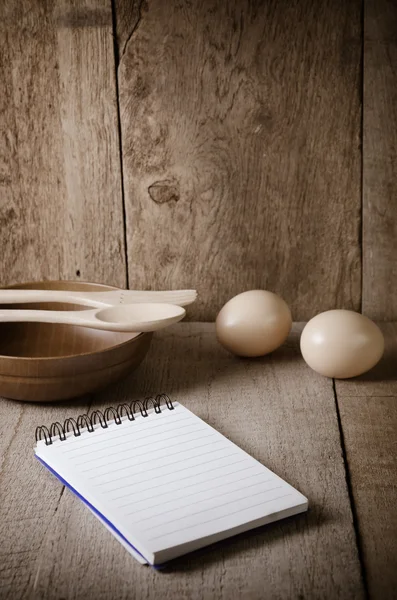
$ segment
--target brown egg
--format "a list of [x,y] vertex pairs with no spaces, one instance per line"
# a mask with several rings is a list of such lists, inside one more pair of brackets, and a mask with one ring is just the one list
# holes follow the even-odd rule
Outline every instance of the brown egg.
[[316,316],[308,322],[302,333],[300,343],[303,358],[312,369],[323,375],[334,378],[347,378],[354,377],[366,372],[377,364],[384,352],[384,339],[382,333],[376,324],[366,317],[358,313],[347,310],[330,310]]
[[224,348],[237,355],[247,357],[255,357],[264,355],[271,352],[280,346],[287,337],[291,327],[292,321],[290,309],[284,300],[272,292],[261,290],[252,290],[239,294],[228,301],[220,311],[216,320],[216,331],[218,340]]

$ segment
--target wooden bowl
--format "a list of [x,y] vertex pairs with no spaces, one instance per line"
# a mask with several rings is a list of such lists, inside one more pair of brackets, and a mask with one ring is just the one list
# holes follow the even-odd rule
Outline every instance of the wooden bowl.
[[[25,401],[52,401],[68,399],[96,391],[131,373],[144,358],[149,348],[152,337],[152,333],[120,333],[60,324],[34,323],[0,323],[0,396]],[[64,290],[81,291],[110,290],[117,288],[93,283],[64,281],[46,281],[9,286],[16,289]],[[19,304],[18,308],[28,308],[62,310],[79,310],[88,308],[82,306],[58,303]]]

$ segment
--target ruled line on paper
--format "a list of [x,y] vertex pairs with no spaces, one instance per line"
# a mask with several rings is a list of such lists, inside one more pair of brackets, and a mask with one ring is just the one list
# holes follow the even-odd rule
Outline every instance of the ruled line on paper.
[[[274,480],[271,478],[260,482],[256,482],[250,485],[238,488],[227,492],[223,492],[219,494],[211,495],[211,497],[198,500],[190,504],[189,506],[194,506],[202,502],[211,501],[215,498],[220,498],[226,495],[235,494],[242,489],[247,489],[255,487]],[[136,521],[129,521],[129,524],[136,524],[148,520],[164,516],[166,514],[174,512],[175,508],[153,515],[147,516],[149,517],[140,518]],[[202,492],[211,491],[219,487],[224,487],[225,483],[211,488],[205,488]],[[267,490],[262,490],[263,493],[269,492],[284,486],[278,486]],[[225,502],[218,506],[214,506],[207,509],[203,512],[224,506]],[[201,492],[197,492],[179,497],[182,499],[194,495]],[[167,502],[163,502],[153,506],[147,507],[151,509],[155,506],[161,506]],[[199,513],[192,513],[180,518],[185,518]],[[251,496],[245,496],[247,497],[239,498],[239,501]],[[178,506],[177,510],[187,507]],[[174,521],[167,521],[167,524],[172,522]],[[241,480],[239,482],[234,482],[238,484]]]
[[[173,463],[173,465],[184,463],[188,460],[196,458],[201,458],[201,456],[209,454],[214,454],[218,452],[226,450],[227,446],[224,447],[217,450],[211,450],[207,452],[196,455],[192,457],[186,458],[183,457],[182,459]],[[118,478],[107,481],[108,482],[98,483],[96,487],[103,485],[108,485],[106,484],[117,482],[115,481],[123,480],[125,476],[124,477],[124,473],[123,476]],[[148,469],[143,472],[146,473],[151,470],[155,470],[162,467],[157,465],[152,469]],[[193,465],[185,468],[193,468],[197,465]],[[222,457],[216,457],[220,459],[225,458],[229,455],[228,455],[226,457],[220,456]],[[145,462],[152,463],[154,461],[150,460]],[[205,464],[208,462],[206,461],[203,463],[198,464]],[[138,462],[139,466],[143,463],[139,463]],[[175,472],[174,470],[170,473]],[[167,464],[163,466],[168,466]]]
[[[101,452],[105,451],[110,447],[115,447],[130,441],[133,442],[137,440],[144,439],[152,435],[152,430],[159,427],[152,427],[147,429],[143,428],[137,431],[134,431],[134,434],[131,433],[131,429],[123,435],[120,435],[125,432],[121,432],[118,436],[114,436],[116,439],[125,438],[120,444],[110,445],[111,446],[106,445],[101,449],[96,452]],[[171,427],[175,424],[173,422],[170,426],[164,427],[164,423],[161,424],[162,428],[165,432],[183,429],[185,429],[188,427],[197,427],[198,424],[193,421],[191,425],[184,425],[180,427]],[[93,453],[92,449],[87,452],[79,452],[78,456],[85,456]]]
[[[165,473],[161,472],[157,477],[163,477],[161,476],[171,475],[190,469],[209,463],[207,458],[206,460],[200,463],[193,465],[186,466],[181,469],[173,470],[169,473]],[[106,493],[119,490],[127,487],[131,487],[132,485],[136,485],[142,482],[156,478],[152,476],[148,479],[138,480],[133,483],[126,484],[125,486],[117,486],[116,488],[112,488],[105,490],[105,494]],[[238,452],[234,452],[218,458],[218,460],[226,459],[239,454]],[[145,474],[151,471],[157,470],[159,468],[156,466],[145,470],[144,473]]]
[[[278,500],[285,497],[292,495],[292,493],[288,493],[266,501],[261,502],[257,504],[235,511],[231,513],[227,513],[219,517],[205,521],[200,522],[200,523],[189,526],[183,527],[183,531],[197,527],[200,527],[206,524],[219,520],[223,518],[232,516],[241,512],[247,511],[267,503]],[[157,536],[148,539],[150,541],[164,537],[167,537],[175,533],[178,533],[182,530],[179,529]]]
[[[196,471],[193,475],[189,475],[185,477],[178,477],[173,480],[168,480],[164,483],[160,484],[156,484],[155,486],[150,486],[139,491],[144,492],[150,490],[148,489],[153,489],[167,485],[170,483],[190,478],[202,474],[221,469],[225,469],[226,465],[222,465],[211,469],[205,470],[198,473]],[[116,500],[121,499],[129,495],[129,493],[119,496],[115,497],[111,500]],[[233,465],[245,462],[250,458],[245,458],[241,460],[234,462]],[[140,482],[142,483],[146,481],[150,481],[152,478],[148,479]],[[134,483],[130,485],[137,485]]]
[[[99,420],[94,426],[94,431],[90,432],[85,428],[82,429],[82,435],[85,435],[95,433],[95,441],[105,436],[107,438],[114,433],[117,433],[119,425],[116,425],[114,420],[108,422],[108,427],[105,428],[101,427]],[[141,429],[154,421],[153,419],[147,419],[155,412],[151,412],[146,418],[139,414],[135,414],[135,418],[132,422],[125,416],[122,417],[122,424],[128,425],[134,423],[134,426]],[[74,446],[67,451],[77,450],[77,444],[85,445],[87,437],[83,438],[79,436],[70,438],[70,445]],[[164,413],[163,412],[155,417],[161,417],[162,423],[175,415]]]
[[[182,489],[186,489],[195,486],[204,484],[210,481],[218,480],[227,477],[249,470],[253,468],[257,468],[258,465],[253,465],[250,467],[245,467],[241,469],[220,475],[216,475],[213,477],[208,478],[201,482],[195,482],[191,484],[185,485],[180,486],[182,487],[174,488],[167,493],[173,493],[174,491],[178,491]],[[134,501],[132,497],[128,503],[116,506],[121,509],[131,505],[131,502],[134,502],[134,506],[140,502],[144,502],[148,499],[153,498],[152,494],[145,497],[140,497],[140,501]],[[127,515],[132,514],[136,511],[132,511],[125,514]],[[167,485],[171,482],[167,482],[162,485]],[[247,477],[255,476],[257,474],[254,474]],[[178,479],[173,482],[179,481],[179,477]],[[173,499],[169,500],[173,502]],[[151,489],[150,487],[146,489]]]
[[[168,500],[163,500],[155,504],[145,505],[145,508],[155,508],[158,506],[164,506],[164,504],[168,504],[177,500],[181,500],[190,496],[194,496],[197,494],[202,494],[202,493],[217,489],[219,487],[223,487],[237,483],[236,481],[231,481],[228,483],[218,483],[218,485],[208,486],[200,490],[196,490],[196,491],[189,494],[184,494],[181,496],[174,496]],[[219,481],[220,477],[213,477],[209,480],[206,480],[199,483],[193,483],[189,485],[179,488],[168,493],[172,494],[176,491],[182,489],[184,490],[195,485],[202,485],[208,483],[208,481]],[[251,474],[244,477],[239,477],[238,482],[246,480],[259,475],[263,475],[263,471]],[[125,513],[126,516],[134,514],[137,504],[145,500],[139,500],[136,502],[134,502],[134,510]],[[229,473],[223,477],[231,476]],[[235,471],[235,473],[239,473],[242,471]],[[264,481],[271,481],[269,478]],[[150,495],[147,499],[153,498]],[[129,507],[129,504],[125,505]],[[242,469],[243,471],[246,469]]]
[[[77,463],[73,463],[77,466],[84,465],[91,462],[95,462],[97,460],[102,457],[98,457],[97,453],[95,453],[95,457],[91,459],[85,459],[84,461]],[[180,434],[179,437],[182,437],[186,435],[190,435],[191,433],[195,433],[199,431],[203,431],[202,427],[198,428],[200,429],[195,429],[195,430]],[[111,456],[116,456],[120,453],[118,451],[110,453],[106,453],[106,448],[104,448],[105,453],[103,458]],[[165,441],[169,439],[174,439],[175,435],[170,436],[161,440],[161,441]],[[140,445],[140,447],[151,445],[153,443],[152,441],[145,444]],[[138,440],[136,437],[130,441],[134,442]],[[147,435],[144,435],[143,438],[148,437]],[[86,454],[93,454],[92,450],[91,452]],[[80,453],[79,458],[83,455]],[[183,427],[184,430],[187,427]]]
[[[231,485],[236,482],[232,482],[228,483],[222,483],[215,486],[207,486],[201,490],[197,491],[197,490],[189,494],[184,494],[180,496],[174,496],[169,500],[159,502],[153,505],[146,505],[145,508],[150,508],[150,509],[167,504],[176,500],[182,499],[215,489],[229,485]],[[174,493],[175,491],[179,491],[179,489],[185,489],[194,486],[206,484],[209,481],[217,480],[218,481],[221,477],[216,477],[205,481],[198,484],[196,483],[174,490],[168,493]],[[262,471],[255,474],[251,474],[245,477],[239,478],[238,482],[255,477],[259,475],[263,476],[263,471]],[[128,516],[135,513],[136,505],[141,502],[146,501],[143,499],[134,503],[134,510],[124,513]],[[146,499],[147,500],[153,497],[151,496]],[[241,472],[240,470],[235,473]],[[229,476],[230,474],[225,475]]]
[[[129,446],[128,450],[135,450],[135,448],[142,448],[146,446],[150,446],[149,454],[153,452],[153,453],[157,453],[170,448],[178,446],[182,448],[188,443],[199,440],[203,439],[207,439],[211,437],[216,437],[216,433],[212,433],[205,436],[201,435],[190,439],[187,441],[179,441],[175,444],[162,446],[159,448],[154,448],[154,444],[150,443],[144,445],[140,444],[135,445],[131,449]],[[145,456],[149,455],[147,450],[143,452],[138,454],[134,453],[133,456],[126,456],[118,460],[117,465],[124,461],[129,460],[138,456]],[[99,464],[99,468],[115,464],[114,460],[108,462]],[[83,472],[88,472],[92,471],[92,467],[80,471]],[[127,467],[121,467],[117,470],[122,470]],[[213,443],[219,443],[217,442],[210,442]],[[114,472],[113,470],[108,473]]]
[[[169,446],[167,445],[163,446],[160,448],[153,448],[153,444],[150,441],[146,444],[140,444],[127,449],[132,451],[137,448],[141,448],[149,446],[154,449],[151,452],[159,452],[165,450],[165,451],[170,447],[178,445],[183,448],[184,442]],[[205,436],[199,436],[192,438],[188,441],[195,441],[201,439],[207,439],[212,437],[216,437],[216,433],[212,433]],[[132,458],[130,455],[123,458],[117,459],[117,465],[124,461],[130,460]],[[114,465],[115,463],[114,459],[105,463],[101,462],[100,467],[104,466]],[[151,451],[146,450],[145,452],[138,454],[133,453],[133,457],[140,456],[147,456]],[[92,466],[88,468],[80,471],[83,473],[92,471]],[[76,464],[74,466],[82,466]],[[83,465],[86,463],[80,463]],[[124,469],[128,467],[122,467]],[[166,438],[171,439],[173,438]],[[164,440],[162,441],[168,441]]]
[[[148,463],[152,463],[154,459],[158,465],[159,458],[155,459],[151,458],[145,461],[140,461],[135,465],[130,465],[127,467],[122,467],[101,473],[97,473],[87,479],[98,479],[96,478],[111,474],[121,471],[124,473],[130,469],[143,464]],[[187,449],[189,452],[192,450],[200,449],[207,446],[221,443],[225,443],[223,439],[217,441],[211,442],[201,445],[194,446]],[[179,455],[181,450],[172,453],[168,453],[168,448],[176,446],[181,446],[180,444],[175,444],[175,445],[163,447],[167,449],[167,453],[161,458],[165,460],[172,456]],[[147,456],[147,452],[139,455],[134,455],[134,459],[138,456]],[[205,436],[201,436],[194,439],[201,439]],[[97,484],[100,485],[105,485],[106,482]],[[153,451],[155,452],[161,451],[157,449]],[[182,446],[182,450],[186,451],[184,447]],[[108,482],[115,481],[113,480],[108,480]],[[206,437],[212,437],[211,435]]]
[[[187,515],[166,521],[165,525],[183,520],[183,519],[190,518],[195,515],[205,513],[218,508],[222,508],[225,506],[236,503],[236,501],[240,501],[255,497],[259,495],[268,493],[277,489],[280,489],[285,486],[280,485],[275,487],[268,490],[258,492],[255,494],[250,494],[241,498],[231,500],[231,501],[221,503],[221,504],[190,513]],[[146,532],[158,528],[158,525],[154,525],[141,531]],[[270,501],[274,499],[268,500]],[[222,516],[228,516],[227,515]]]
[[[95,433],[95,435],[90,443],[87,442],[88,438],[83,439],[71,438],[73,442],[73,447],[64,449],[64,454],[68,454],[74,452],[79,452],[80,449],[97,445],[108,442],[108,440],[114,437],[118,439],[124,437],[128,437],[132,435],[132,430],[135,434],[144,431],[150,432],[155,429],[162,427],[171,419],[172,415],[166,419],[162,417],[161,421],[155,425],[150,424],[148,428],[144,429],[150,422],[146,422],[138,425],[138,420],[131,421],[124,419],[121,425],[124,424],[128,425],[134,423],[134,428],[132,429],[131,427],[117,430],[113,427],[95,429],[94,432],[86,432],[89,433]],[[181,418],[172,418],[172,424],[184,421],[192,420],[189,414],[189,416]],[[77,444],[81,444],[78,447]]]

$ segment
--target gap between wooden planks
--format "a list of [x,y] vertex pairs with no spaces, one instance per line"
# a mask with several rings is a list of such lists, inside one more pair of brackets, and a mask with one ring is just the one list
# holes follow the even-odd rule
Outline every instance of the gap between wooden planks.
[[376,368],[360,378],[336,382],[336,392],[352,497],[358,530],[358,541],[363,562],[368,590],[370,597],[386,600],[395,598],[397,587],[397,516],[395,508],[397,503],[397,374],[396,367],[397,345],[397,323],[385,323],[380,325],[385,335],[386,343],[385,356]]

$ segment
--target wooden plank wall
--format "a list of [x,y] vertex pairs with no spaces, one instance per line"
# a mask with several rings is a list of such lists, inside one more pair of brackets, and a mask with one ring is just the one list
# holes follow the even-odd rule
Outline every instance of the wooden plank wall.
[[86,279],[144,288],[197,287],[201,298],[190,312],[190,319],[213,319],[223,302],[235,293],[256,286],[280,292],[291,305],[294,319],[306,319],[330,307],[352,308],[382,320],[397,317],[395,249],[397,236],[396,182],[396,6],[392,0],[313,1],[241,0],[161,1],[116,0],[4,1],[0,8],[0,66],[4,92],[0,98],[0,285],[40,278]]
[[103,281],[122,286],[126,283],[123,219],[112,25],[111,0],[68,0],[43,2],[39,0],[6,0],[0,3],[0,71],[3,84],[0,96],[0,285],[29,280],[52,279],[75,279]]
[[123,49],[118,70],[120,100],[130,284],[137,287],[197,286],[201,294],[192,316],[211,321],[226,299],[248,288],[266,288],[282,294],[291,307],[294,317],[306,319],[319,310],[340,306],[359,310],[361,281],[360,250],[360,78],[361,40],[360,1],[281,2],[274,0],[249,2],[245,0],[187,2],[154,0],[142,4],[139,17],[129,29],[125,23],[125,0],[116,0],[119,44]]

